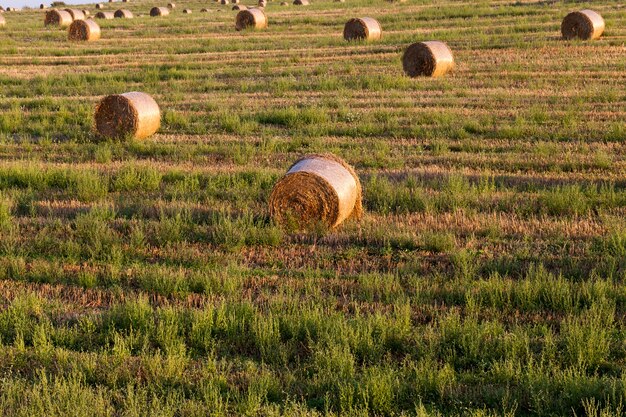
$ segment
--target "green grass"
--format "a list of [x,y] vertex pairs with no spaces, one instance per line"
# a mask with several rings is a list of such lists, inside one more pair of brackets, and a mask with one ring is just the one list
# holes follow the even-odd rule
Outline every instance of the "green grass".
[[[41,11],[6,12],[7,25],[0,30],[0,411],[6,416],[623,416],[626,397],[626,178],[623,77],[626,11],[616,2],[444,1],[379,2],[374,0],[316,1],[306,8],[269,2],[267,30],[236,32],[231,7],[191,0],[180,4],[168,18],[139,17],[155,5],[140,0],[126,4],[136,19],[100,21],[104,37],[94,44],[68,44],[65,31],[43,27]],[[361,178],[365,215],[361,222],[350,220],[337,229],[303,234],[273,224],[266,205],[273,185],[302,153],[334,152],[353,165]],[[159,102],[163,114],[160,132],[144,141],[98,141],[92,131],[94,106],[102,95],[144,90]],[[409,79],[401,73],[401,52],[410,42],[438,39],[448,42],[458,63],[454,72],[441,79]],[[559,40],[559,22],[568,11],[587,7],[599,10],[608,24],[603,38],[593,42]],[[369,43],[345,43],[341,37],[344,22],[358,16],[375,16],[383,25],[383,39]]]

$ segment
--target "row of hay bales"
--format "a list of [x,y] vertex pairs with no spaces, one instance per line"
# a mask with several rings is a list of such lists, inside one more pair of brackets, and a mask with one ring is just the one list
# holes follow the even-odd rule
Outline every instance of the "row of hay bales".
[[[362,214],[362,193],[360,181],[354,169],[339,157],[329,154],[315,154],[306,156],[298,160],[290,167],[285,176],[276,183],[269,198],[269,208],[271,216],[279,223],[289,223],[303,229],[320,225],[334,228],[350,217],[360,218]],[[161,117],[159,105],[150,95],[142,92],[131,92],[106,96],[97,104],[94,117],[94,126],[99,136],[110,139],[132,138],[142,139],[152,135],[159,129]]]

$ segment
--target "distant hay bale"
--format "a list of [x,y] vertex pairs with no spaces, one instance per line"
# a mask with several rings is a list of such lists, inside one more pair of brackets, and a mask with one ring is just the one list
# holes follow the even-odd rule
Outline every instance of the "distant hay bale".
[[181,12],[184,14],[192,14],[192,10],[190,9],[185,9]]
[[168,8],[166,7],[153,7],[150,11],[150,16],[154,17],[161,16],[168,16],[170,12]]
[[102,4],[96,4],[95,7],[97,9],[103,9],[104,7],[104,5]]
[[290,167],[286,175],[279,180],[274,186],[269,199],[269,208],[271,217],[279,224],[285,224],[294,221],[300,229],[305,229],[321,223],[329,227],[334,228],[350,217],[360,218],[362,214],[362,191],[360,181],[353,168],[340,158],[330,154],[316,154],[303,157]]
[[168,3],[167,7],[170,9],[172,9],[176,8],[176,4],[174,3]]
[[71,41],[95,41],[101,38],[101,31],[99,26],[94,20],[88,19],[90,20],[76,20],[70,25],[68,33],[68,39]]
[[42,9],[46,9],[47,8],[44,4],[40,4],[39,8]]
[[247,6],[243,5],[234,5],[232,8],[232,10],[246,10],[248,9]]
[[210,12],[209,11],[209,9],[205,8],[203,8],[199,11],[202,13]]
[[581,11],[569,13],[563,20],[561,26],[561,31],[563,38],[568,40],[576,38],[584,40],[592,40],[600,38],[604,31],[605,27],[605,22],[601,15],[594,11],[590,10],[583,10]]
[[69,9],[63,9],[70,14],[73,20],[84,20],[85,18],[85,16],[82,10],[75,9],[71,9],[67,8]]
[[233,4],[239,4],[240,2],[240,0],[231,0],[230,3]]
[[302,5],[306,6],[310,5],[310,2],[307,0],[294,0],[293,3],[295,5]]
[[265,0],[259,0],[258,3],[258,7],[261,8],[265,8],[267,5],[267,1]]
[[236,30],[239,31],[250,28],[257,29],[262,29],[267,27],[268,23],[267,18],[263,10],[255,8],[244,10],[239,11],[236,17]]
[[230,0],[220,0],[220,4],[225,5],[230,4]]
[[128,137],[136,139],[142,139],[152,135],[159,129],[161,115],[159,107],[155,100],[148,94],[140,92],[130,92],[118,95],[111,95],[104,97],[96,107],[95,116],[95,128],[98,134],[104,138],[121,139]]
[[454,60],[453,55],[446,43],[437,41],[429,41],[411,44],[405,51],[402,58],[403,68],[406,74],[411,77],[424,76],[436,77],[443,76],[454,68]]
[[288,6],[289,4],[290,3],[284,1],[279,4],[282,6]]
[[13,7],[7,7],[6,10],[8,12],[17,12],[18,10],[17,8]]
[[114,12],[98,12],[95,16],[96,19],[100,19],[109,20],[114,19],[115,15]]
[[126,3],[130,2],[130,0],[122,0],[122,2]]
[[378,21],[373,18],[367,17],[362,18],[355,18],[351,19],[345,24],[343,33],[344,39],[349,41],[354,40],[377,40],[382,38],[382,29]]
[[89,11],[85,9],[86,10],[82,10],[83,15],[84,13],[85,18],[86,18],[90,16],[90,12]]
[[66,27],[70,26],[73,21],[71,14],[63,10],[51,10],[46,12],[44,22],[45,26],[53,26]]
[[114,18],[118,18],[131,19],[134,17],[131,11],[130,11],[126,9],[120,9],[114,12]]

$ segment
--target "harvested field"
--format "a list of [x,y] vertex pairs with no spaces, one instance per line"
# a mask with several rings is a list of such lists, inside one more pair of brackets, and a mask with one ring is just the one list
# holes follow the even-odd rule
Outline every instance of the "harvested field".
[[[618,416],[625,412],[626,277],[626,12],[621,1],[573,2],[452,0],[391,2],[314,0],[305,8],[268,1],[264,11],[271,23],[266,29],[235,31],[233,5],[192,0],[179,4],[167,18],[100,21],[104,37],[96,42],[67,42],[67,29],[41,25],[45,9],[3,14],[7,21],[0,31],[0,409],[6,416],[283,416]],[[363,214],[303,230],[275,221],[269,208],[273,189],[300,157],[330,152],[353,167],[362,188]],[[160,106],[160,128],[149,137],[103,139],[94,128],[94,110],[103,97],[128,91],[147,91]],[[402,56],[409,45],[436,40],[448,45],[456,66],[442,77],[411,77],[405,73]],[[561,27],[565,15],[589,7],[602,16],[606,26],[600,38],[564,40]],[[347,19],[365,16],[378,20],[385,34],[374,42],[346,42],[342,34]],[[161,4],[139,0],[103,10],[129,9],[136,17]],[[211,13],[182,14],[184,8]]]

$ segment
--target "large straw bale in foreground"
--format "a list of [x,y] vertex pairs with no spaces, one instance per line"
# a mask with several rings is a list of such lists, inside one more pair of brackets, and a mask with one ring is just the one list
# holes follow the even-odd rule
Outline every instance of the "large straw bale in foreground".
[[454,68],[454,59],[451,51],[445,42],[433,41],[428,41],[411,44],[405,51],[402,60],[404,72],[411,77],[424,76],[436,77],[443,76]]
[[285,176],[277,182],[272,191],[269,201],[270,215],[279,223],[296,222],[300,228],[306,228],[322,223],[329,227],[335,227],[350,217],[360,218],[362,214],[362,193],[360,181],[353,168],[340,158],[331,154],[313,154],[302,158],[292,165]]
[[47,26],[51,26],[68,27],[73,21],[71,14],[65,11],[61,10],[51,10],[46,12],[44,23]]
[[345,25],[343,35],[345,40],[379,40],[382,36],[382,28],[377,20],[369,17],[364,17],[362,18],[354,18],[349,20]]
[[159,129],[161,116],[159,107],[155,100],[148,94],[140,92],[130,92],[125,94],[107,96],[101,100],[96,109],[95,116],[95,126],[96,130],[100,136],[107,138],[119,139],[127,137],[131,137],[135,139],[142,139],[152,135]]
[[63,9],[70,14],[73,20],[83,20],[85,19],[85,15],[82,10],[75,9],[71,9],[67,8],[69,9]]
[[115,15],[114,16],[114,12],[97,12],[95,16],[96,19],[102,19],[109,20],[114,19]]
[[75,20],[70,26],[68,32],[68,39],[71,41],[95,41],[101,38],[101,31],[99,26],[94,20],[88,19],[90,20]]
[[577,38],[585,40],[592,40],[600,38],[605,28],[605,23],[601,15],[594,11],[590,10],[583,10],[581,11],[569,13],[563,20],[561,26],[561,30],[563,38],[568,39],[572,39]]
[[170,12],[168,8],[166,7],[153,7],[150,11],[150,16],[154,17],[161,16],[168,16]]
[[115,10],[114,17],[117,18],[121,18],[130,19],[134,18],[132,12],[126,9],[120,9],[116,11]]
[[267,27],[268,23],[267,18],[263,10],[255,8],[249,8],[251,9],[243,10],[239,11],[236,17],[236,30],[239,31],[250,28],[257,29],[262,29]]

